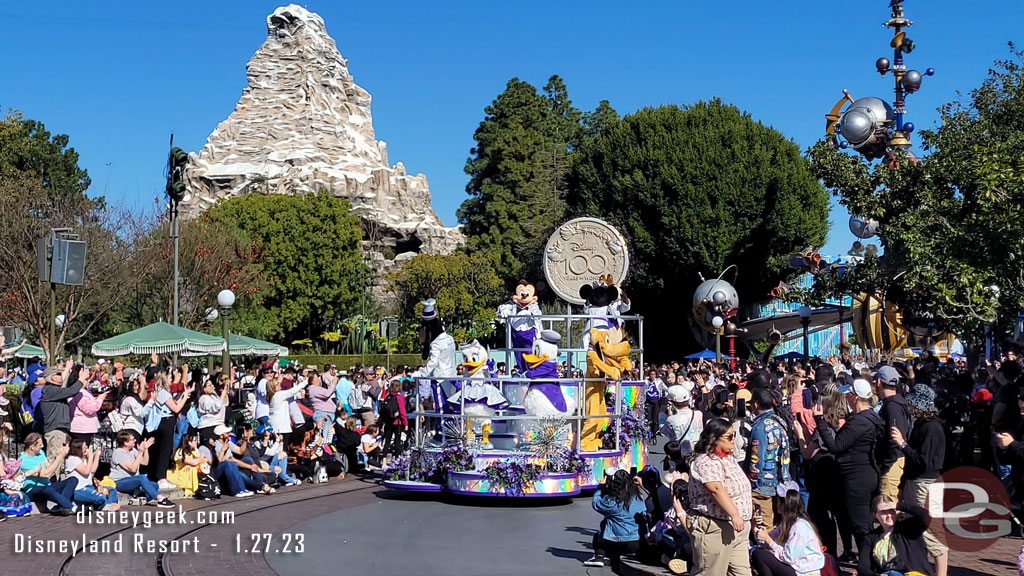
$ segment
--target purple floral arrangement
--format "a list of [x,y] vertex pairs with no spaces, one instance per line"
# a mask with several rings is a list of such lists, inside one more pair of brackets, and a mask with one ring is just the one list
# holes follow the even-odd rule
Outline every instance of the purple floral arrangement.
[[505,461],[497,460],[484,469],[483,473],[489,482],[491,492],[503,491],[506,495],[519,496],[524,494],[527,487],[539,478],[542,471],[540,466],[520,460],[511,460]]
[[591,465],[589,461],[581,456],[575,449],[563,449],[552,457],[550,457],[546,460],[545,471],[553,473],[574,473],[581,476],[589,476],[591,469]]
[[442,484],[447,483],[448,475],[450,471],[468,471],[476,469],[472,454],[467,447],[461,444],[452,444],[442,449],[435,462],[435,467],[430,475],[431,482]]
[[[648,422],[642,410],[625,410],[620,420],[619,449],[628,450],[635,440],[650,440],[652,436]],[[615,425],[614,420],[600,435],[604,449],[615,449]]]
[[404,480],[442,484],[447,483],[448,473],[453,470],[458,471],[473,470],[475,466],[472,454],[466,447],[459,444],[454,444],[443,449],[436,457],[425,451],[407,451],[382,470],[382,475],[389,480],[397,481]]

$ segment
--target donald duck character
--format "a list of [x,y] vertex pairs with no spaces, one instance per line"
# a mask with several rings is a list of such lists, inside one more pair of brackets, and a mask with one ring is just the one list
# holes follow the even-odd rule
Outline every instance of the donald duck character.
[[[629,358],[630,346],[622,329],[615,326],[606,328],[592,328],[589,333],[590,339],[587,355],[587,364],[585,394],[585,415],[590,416],[607,415],[605,396],[606,381],[620,381],[623,372],[633,368]],[[581,451],[592,452],[599,450],[602,444],[599,434],[608,421],[603,418],[589,418],[582,424],[580,441]]]
[[525,280],[520,280],[517,285],[511,302],[500,305],[498,309],[499,317],[511,323],[511,347],[517,349],[515,356],[520,373],[524,372],[527,368],[523,358],[524,353],[522,349],[531,350],[535,339],[542,332],[542,324],[538,318],[542,313],[537,303],[538,299],[535,286]]
[[500,390],[488,381],[491,376],[487,350],[477,339],[461,346],[464,358],[463,375],[469,378],[462,382],[461,388],[447,399],[450,411],[457,413],[461,410],[466,418],[466,430],[473,430],[473,421],[468,418],[478,419],[484,437],[482,448],[487,449],[491,448],[487,440],[491,423],[490,419],[499,410],[507,408],[509,403]]
[[527,368],[524,375],[531,380],[523,402],[527,414],[543,418],[570,414],[574,414],[577,408],[575,396],[565,394],[557,381],[559,377],[557,369],[558,345],[561,338],[560,334],[553,330],[542,330],[540,339],[534,341],[532,353],[523,355]]

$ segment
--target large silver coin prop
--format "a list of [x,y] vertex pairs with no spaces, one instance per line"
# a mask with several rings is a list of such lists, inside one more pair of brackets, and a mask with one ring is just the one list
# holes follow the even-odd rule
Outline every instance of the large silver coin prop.
[[858,238],[863,239],[867,239],[876,235],[879,226],[878,222],[872,219],[863,218],[856,215],[851,215],[848,223],[851,233]]
[[721,279],[704,280],[698,287],[693,295],[693,319],[698,326],[709,333],[714,333],[723,326],[726,321],[739,306],[739,300],[737,290],[728,282]]
[[625,239],[614,227],[600,219],[584,217],[571,220],[558,227],[549,239],[544,250],[543,265],[545,277],[549,286],[562,299],[575,304],[586,304],[579,294],[580,286],[592,283],[602,276],[609,274],[617,285],[626,279],[629,267],[629,255]]

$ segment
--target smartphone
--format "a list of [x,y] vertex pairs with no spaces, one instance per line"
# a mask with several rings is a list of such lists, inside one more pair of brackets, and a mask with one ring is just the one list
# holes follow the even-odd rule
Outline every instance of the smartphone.
[[632,477],[636,477],[637,473],[637,468],[636,466],[632,466],[630,469],[630,476]]
[[802,392],[802,398],[803,406],[806,408],[814,404],[812,389],[808,388],[804,388]]
[[741,419],[745,418],[747,413],[746,408],[746,399],[738,399],[736,407],[736,418]]

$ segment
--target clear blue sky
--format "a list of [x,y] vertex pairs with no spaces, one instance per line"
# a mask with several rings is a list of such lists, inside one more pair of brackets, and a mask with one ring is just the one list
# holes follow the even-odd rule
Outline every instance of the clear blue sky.
[[[875,58],[890,55],[887,0],[838,0],[691,2],[559,2],[312,2],[303,5],[322,16],[357,82],[372,94],[376,136],[388,142],[390,160],[427,175],[435,209],[447,226],[456,224],[455,211],[465,197],[464,165],[484,109],[514,75],[541,87],[552,73],[563,76],[575,105],[587,111],[606,98],[621,115],[644,107],[721,97],[782,132],[804,150],[823,135],[824,115],[847,87],[855,97],[871,95],[891,99],[892,82],[874,72]],[[245,65],[266,37],[265,17],[283,3],[258,0],[200,2],[77,2],[3,3],[0,56],[6,67],[0,86],[0,105],[44,122],[51,132],[68,134],[93,182],[90,192],[136,208],[150,208],[161,193],[169,132],[185,150],[199,150],[216,125],[230,114],[246,84]],[[905,4],[917,49],[906,58],[909,68],[938,70],[908,102],[908,117],[919,129],[934,126],[937,107],[978,85],[995,60],[1008,57],[1007,41],[1019,41],[1024,5],[1018,0],[970,2],[908,0]],[[833,228],[825,253],[844,253],[852,241],[844,208],[833,206]]]

